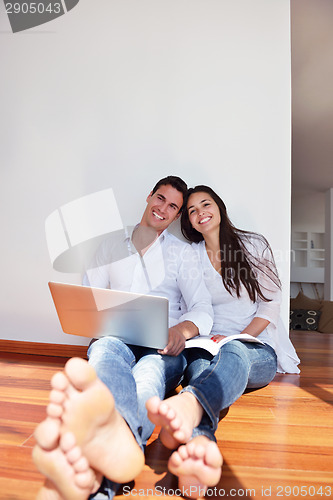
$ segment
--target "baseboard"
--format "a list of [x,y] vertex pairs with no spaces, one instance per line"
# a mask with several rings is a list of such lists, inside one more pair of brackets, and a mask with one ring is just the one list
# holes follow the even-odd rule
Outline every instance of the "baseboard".
[[4,352],[50,356],[64,357],[68,358],[77,356],[82,358],[86,357],[87,350],[87,346],[75,345],[71,345],[55,344],[34,342],[18,341],[4,340],[0,339],[0,352]]

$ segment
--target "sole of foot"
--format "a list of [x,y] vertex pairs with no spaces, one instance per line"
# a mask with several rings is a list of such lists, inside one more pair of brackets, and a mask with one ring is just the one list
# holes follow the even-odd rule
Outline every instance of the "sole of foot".
[[202,408],[194,396],[190,392],[185,392],[162,401],[157,397],[150,398],[147,402],[146,406],[148,413],[148,417],[154,424],[162,427],[159,437],[164,446],[170,449],[176,449],[182,443],[188,442],[191,437],[193,430],[200,422],[203,412]]
[[[81,450],[76,444],[74,435],[69,433],[65,434],[59,439],[54,433],[58,428],[51,422],[46,421],[44,425],[39,427],[36,437],[38,444],[38,433],[41,439],[40,443],[35,446],[33,450],[33,459],[38,469],[46,478],[45,483],[38,493],[36,500],[85,500],[98,489],[102,477],[97,478],[95,472],[91,469],[87,460],[82,454]],[[41,446],[44,440],[44,431],[52,435],[53,440],[58,443],[54,449],[46,449]]]
[[113,396],[105,384],[98,378],[94,369],[85,360],[78,358],[72,358],[66,364],[63,372],[56,373],[51,382],[52,388],[50,395],[50,403],[47,410],[49,417],[62,420],[60,433],[70,432],[75,436],[76,444],[81,448],[91,467],[115,482],[126,482],[132,480],[142,470],[144,463],[144,455],[126,422],[116,409]]
[[178,476],[178,483],[183,495],[192,498],[199,498],[204,496],[208,487],[215,486],[219,481],[221,476],[222,470],[223,459],[216,443],[210,440],[205,436],[197,436],[188,443],[179,447],[170,457],[168,463],[168,467],[171,473]]

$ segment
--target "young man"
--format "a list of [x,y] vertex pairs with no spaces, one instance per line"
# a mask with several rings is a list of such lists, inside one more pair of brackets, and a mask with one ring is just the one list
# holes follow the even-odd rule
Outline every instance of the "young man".
[[143,449],[154,428],[147,416],[146,401],[153,396],[163,399],[166,393],[177,386],[181,381],[184,369],[184,357],[179,355],[185,347],[185,340],[200,333],[208,334],[212,326],[212,309],[210,296],[204,284],[199,266],[191,246],[181,241],[166,231],[169,225],[180,216],[187,188],[183,180],[173,175],[159,181],[146,199],[147,204],[140,222],[132,231],[126,230],[115,238],[106,240],[98,250],[91,268],[84,277],[84,283],[93,286],[165,296],[169,298],[169,338],[167,346],[161,351],[149,348],[125,344],[121,340],[111,337],[104,337],[92,343],[88,349],[89,365],[82,360],[74,359],[68,362],[63,373],[58,373],[53,379],[47,418],[36,430],[37,445],[34,451],[36,465],[48,479],[38,495],[39,500],[85,499],[93,492],[104,477],[97,499],[103,492],[108,499],[113,497],[118,483],[130,481],[140,472],[144,462]]

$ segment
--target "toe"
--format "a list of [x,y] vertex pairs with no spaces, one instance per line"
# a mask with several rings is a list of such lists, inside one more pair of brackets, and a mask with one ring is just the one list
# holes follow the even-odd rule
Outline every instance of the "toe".
[[171,468],[179,467],[183,461],[179,453],[179,451],[175,451],[170,457],[169,460],[169,466],[173,467]]
[[63,413],[63,409],[62,405],[57,404],[53,403],[51,403],[47,406],[46,411],[48,416],[52,418],[56,419],[61,417]]
[[187,432],[182,429],[181,429],[174,431],[173,434],[174,439],[180,443],[185,443],[189,440],[190,436]]
[[44,449],[48,450],[52,449],[56,447],[59,441],[60,429],[60,420],[48,418],[39,424],[34,433],[34,436],[39,446]]
[[193,442],[192,444],[190,441],[188,448],[189,448],[189,452],[194,458],[199,459],[203,459],[205,455],[205,448],[201,445],[199,445],[195,446]]
[[66,376],[62,372],[58,372],[52,377],[51,382],[51,384],[52,388],[61,391],[65,391],[68,385],[68,380]]
[[65,399],[65,395],[64,391],[61,391],[54,389],[50,391],[49,400],[52,403],[58,404],[62,404],[63,403]]
[[65,364],[65,372],[69,380],[74,386],[77,389],[82,391],[88,388],[90,384],[94,382],[97,378],[96,373],[92,366],[88,364],[88,362],[80,358],[72,358]]
[[223,463],[223,458],[215,442],[210,442],[208,446],[207,445],[206,456],[206,463],[214,467],[221,467]]
[[164,402],[161,402],[158,409],[160,415],[164,417],[169,418],[168,415],[169,412],[173,410]]
[[183,445],[178,448],[179,457],[180,456],[182,460],[184,460],[188,459],[190,455],[189,456],[187,445]]
[[76,473],[83,473],[89,471],[89,464],[86,458],[87,457],[85,457],[81,455],[79,459],[73,463],[73,467]]
[[82,455],[81,449],[77,446],[75,446],[67,452],[66,453],[66,457],[69,463],[70,463],[73,465],[81,459]]
[[149,412],[157,414],[161,403],[161,401],[158,396],[155,396],[151,398],[146,402],[146,407]]
[[173,431],[180,430],[182,423],[181,419],[177,416],[175,414],[174,418],[170,419],[170,426]]
[[60,441],[60,447],[64,453],[67,453],[76,446],[76,440],[74,434],[71,432],[66,432],[61,436]]
[[171,421],[172,420],[176,419],[177,417],[175,410],[172,408],[168,408],[168,412],[167,410],[166,415],[167,419]]
[[94,483],[94,477],[91,471],[89,470],[90,471],[81,472],[77,473],[75,477],[75,482],[78,487],[84,489],[91,488]]

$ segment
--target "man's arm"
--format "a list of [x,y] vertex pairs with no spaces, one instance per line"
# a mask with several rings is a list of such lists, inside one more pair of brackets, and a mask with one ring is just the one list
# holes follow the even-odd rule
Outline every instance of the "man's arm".
[[190,244],[186,246],[178,257],[180,260],[177,282],[184,301],[184,306],[183,313],[179,319],[179,323],[169,328],[169,341],[167,346],[159,353],[177,356],[185,347],[185,341],[200,334],[208,335],[213,325],[213,310],[211,302],[211,297],[205,285],[202,272],[202,267],[198,253],[194,251]]
[[110,288],[110,283],[108,269],[108,265],[111,260],[108,254],[107,242],[104,240],[97,250],[89,264],[89,266],[86,270],[82,280],[82,284],[86,286],[96,287],[101,288]]

